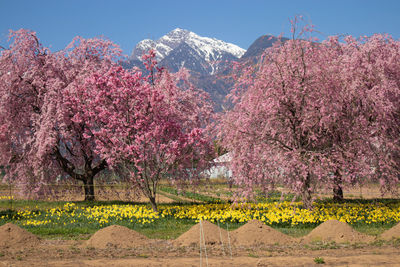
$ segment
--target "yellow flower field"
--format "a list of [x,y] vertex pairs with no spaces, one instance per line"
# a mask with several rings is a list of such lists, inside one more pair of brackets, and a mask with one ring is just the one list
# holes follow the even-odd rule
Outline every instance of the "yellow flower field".
[[352,224],[357,223],[390,223],[400,221],[400,205],[385,206],[381,205],[372,206],[368,204],[316,204],[312,211],[301,208],[301,202],[293,203],[287,201],[282,203],[239,204],[235,206],[228,204],[214,204],[183,206],[170,206],[161,208],[161,214],[165,216],[172,216],[179,219],[191,219],[196,221],[203,220],[208,220],[212,222],[236,222],[243,223],[253,219],[261,220],[268,224],[289,224],[293,225],[315,223],[320,223],[332,219],[334,219]]
[[102,226],[113,224],[120,222],[136,224],[151,224],[163,218],[185,219],[194,221],[205,220],[222,223],[244,223],[255,218],[270,225],[288,225],[317,224],[327,220],[334,219],[352,224],[362,223],[367,224],[382,224],[400,222],[400,204],[390,204],[386,205],[380,204],[355,204],[351,203],[339,204],[315,204],[313,211],[301,207],[302,202],[279,202],[273,203],[261,203],[257,204],[245,203],[233,205],[229,204],[169,205],[159,205],[159,213],[154,213],[148,205],[110,205],[87,207],[82,207],[72,203],[67,203],[61,208],[56,208],[38,211],[25,210],[19,211],[11,218],[4,215],[0,217],[0,221],[17,221],[22,225],[29,226],[52,225],[83,225],[92,224]]

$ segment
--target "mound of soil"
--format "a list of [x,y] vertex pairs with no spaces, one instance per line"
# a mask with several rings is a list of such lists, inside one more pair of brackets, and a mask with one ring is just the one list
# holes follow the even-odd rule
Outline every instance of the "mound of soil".
[[356,231],[350,226],[346,223],[335,220],[329,220],[319,225],[319,226],[314,229],[300,241],[303,243],[315,242],[318,241],[331,242],[333,241],[337,243],[356,243],[361,242],[366,243],[374,241],[374,237],[363,234]]
[[37,236],[23,229],[18,226],[11,223],[7,223],[0,227],[0,248],[15,248],[17,249],[22,248],[33,247],[39,244],[40,240]]
[[287,244],[294,243],[295,239],[280,232],[272,228],[257,220],[252,220],[232,232],[232,235],[235,245],[240,246],[268,245],[277,244],[275,243],[282,244]]
[[388,240],[392,239],[393,238],[400,238],[400,223],[398,223],[398,224],[382,233],[379,238],[381,239]]
[[142,246],[148,244],[149,241],[147,237],[135,231],[123,226],[116,225],[112,225],[98,231],[88,240],[85,243],[86,246],[97,248],[101,248],[101,249],[110,247],[119,248],[128,248]]
[[[204,239],[202,237],[202,244],[204,244],[204,240],[206,245],[214,245],[221,244],[221,237],[223,244],[228,244],[228,232],[214,224],[207,221],[200,221],[203,229]],[[200,246],[200,222],[190,228],[187,232],[184,233],[173,241],[175,245],[186,246],[196,245]]]

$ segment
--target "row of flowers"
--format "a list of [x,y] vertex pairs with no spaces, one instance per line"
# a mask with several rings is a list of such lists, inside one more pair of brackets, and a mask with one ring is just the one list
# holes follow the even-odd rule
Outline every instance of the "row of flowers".
[[176,206],[164,207],[160,212],[165,216],[172,216],[176,218],[185,218],[192,219],[196,221],[203,220],[208,220],[212,222],[219,222],[223,223],[227,222],[244,223],[250,220],[256,219],[271,225],[276,224],[288,224],[292,225],[305,224],[318,224],[328,220],[334,219],[352,224],[361,223],[371,224],[372,223],[394,223],[400,221],[400,204],[383,205],[359,204],[315,204],[313,210],[304,209],[301,202],[292,203],[290,202],[283,202],[281,203],[240,204],[236,205],[224,204],[212,204],[192,206],[188,207],[184,206]]
[[63,207],[39,211],[21,210],[11,216],[7,215],[0,216],[0,221],[18,221],[20,225],[35,226],[54,224],[64,225],[89,224],[96,224],[103,226],[120,222],[140,224],[144,225],[153,223],[163,218],[187,219],[195,221],[206,220],[216,223],[243,223],[255,219],[262,221],[270,225],[285,225],[318,224],[327,220],[334,219],[352,224],[362,223],[367,224],[381,223],[382,224],[400,222],[400,203],[386,204],[357,204],[347,203],[343,204],[323,203],[315,204],[313,211],[302,208],[302,203],[281,202],[283,203],[262,203],[256,204],[246,203],[233,205],[221,203],[192,205],[160,205],[158,213],[152,211],[150,207],[145,205],[110,205],[87,207],[78,206],[73,203],[66,203]]

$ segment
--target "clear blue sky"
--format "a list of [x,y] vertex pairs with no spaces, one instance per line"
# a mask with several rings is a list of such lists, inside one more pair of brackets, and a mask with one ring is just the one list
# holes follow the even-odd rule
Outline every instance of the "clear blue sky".
[[264,34],[278,35],[282,32],[289,36],[289,19],[296,15],[301,14],[311,21],[319,31],[326,35],[341,34],[350,34],[355,36],[368,35],[375,33],[390,33],[395,39],[400,39],[400,0],[346,0],[296,0],[289,1],[245,0],[145,0],[139,1],[131,0],[0,0],[0,44],[5,46],[9,29],[27,28],[36,31],[41,42],[55,51],[64,48],[77,34],[86,38],[103,35],[120,45],[125,54],[130,54],[136,43],[145,38],[156,39],[178,27],[192,31],[202,36],[212,37],[236,44],[247,49],[255,39]]

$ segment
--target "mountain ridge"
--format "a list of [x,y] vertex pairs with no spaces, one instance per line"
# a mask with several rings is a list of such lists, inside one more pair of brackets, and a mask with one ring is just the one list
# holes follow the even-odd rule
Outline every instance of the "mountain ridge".
[[139,42],[134,48],[130,57],[130,61],[138,60],[142,61],[141,56],[151,48],[155,50],[157,61],[167,63],[166,65],[173,65],[175,71],[177,65],[181,66],[184,65],[184,59],[180,57],[181,61],[174,59],[172,64],[170,63],[171,57],[166,60],[171,53],[174,53],[176,58],[178,54],[174,49],[179,49],[181,55],[182,54],[186,53],[190,56],[195,57],[202,62],[203,66],[202,68],[192,69],[186,66],[184,66],[190,70],[199,72],[202,74],[213,74],[219,71],[219,69],[225,67],[225,61],[230,61],[233,59],[239,59],[246,51],[246,50],[236,45],[213,38],[200,36],[193,32],[183,29],[177,28],[157,40],[146,39]]
[[[258,38],[251,44],[247,50],[235,45],[213,38],[200,36],[187,30],[178,28],[156,40],[145,39],[139,42],[134,48],[128,62],[124,63],[125,68],[137,67],[145,71],[141,56],[153,47],[156,53],[156,59],[160,66],[164,67],[170,71],[175,72],[184,67],[190,71],[191,75],[191,82],[208,93],[215,104],[215,111],[220,111],[225,107],[230,106],[230,103],[224,103],[226,95],[230,92],[234,85],[234,83],[231,79],[227,79],[232,72],[232,66],[234,62],[237,62],[254,64],[266,49],[272,46],[279,38],[269,35],[264,35]],[[282,43],[289,39],[281,38]]]

